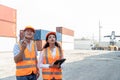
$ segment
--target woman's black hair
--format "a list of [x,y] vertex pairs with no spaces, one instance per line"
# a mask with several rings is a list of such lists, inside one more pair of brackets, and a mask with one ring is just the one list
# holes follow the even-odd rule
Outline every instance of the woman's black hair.
[[[46,39],[46,43],[43,47],[42,50],[48,47],[49,47],[49,43],[47,41],[49,36],[47,36]],[[55,42],[55,46],[58,47],[61,51],[61,47],[59,43],[57,42]],[[55,34],[52,35],[55,35],[56,41],[57,39],[57,38]]]
[[[57,40],[57,38],[56,34],[51,34],[54,35],[56,40]],[[47,42],[49,36],[47,36],[46,39]]]
[[[49,47],[49,43],[47,41],[43,48],[44,49],[48,47]],[[55,42],[55,46],[61,49],[60,44],[59,46],[58,42]]]

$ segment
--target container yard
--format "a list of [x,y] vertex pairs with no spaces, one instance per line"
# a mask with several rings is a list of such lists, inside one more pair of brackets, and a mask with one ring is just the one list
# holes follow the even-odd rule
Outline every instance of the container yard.
[[[112,10],[117,16],[117,12],[114,12],[119,6],[115,8],[108,6],[108,2],[107,3],[100,1],[102,2],[99,7],[97,5],[101,3],[97,2],[88,1],[89,5],[89,7],[86,7],[86,2],[83,3],[72,0],[68,1],[64,0],[56,1],[52,1],[48,0],[47,2],[38,0],[34,1],[25,0],[23,3],[21,0],[12,2],[12,0],[4,1],[6,0],[0,0],[0,10],[0,80],[17,80],[16,75],[20,75],[24,72],[28,77],[27,70],[31,72],[30,75],[33,75],[36,65],[39,67],[40,77],[36,80],[43,80],[42,75],[43,74],[46,76],[46,72],[48,76],[49,74],[51,80],[57,80],[53,78],[63,75],[61,79],[56,79],[59,80],[120,80],[120,69],[119,71],[120,65],[120,38],[116,39],[120,33],[117,35],[115,35],[115,31],[112,31],[111,35],[105,35],[111,39],[105,42],[103,36],[106,32],[110,32],[110,29],[115,30],[116,28],[116,32],[120,32],[116,26],[120,26],[120,17],[116,16],[117,19],[109,17]],[[46,35],[50,32],[55,32],[57,37],[57,42],[61,45],[62,49],[60,52],[55,46],[55,42],[50,45],[49,41],[49,46],[46,50],[45,55],[43,52],[43,58],[40,58],[41,53],[44,46],[46,42]],[[30,33],[35,32],[33,37],[29,38],[25,38],[27,43],[24,43],[20,49],[18,44],[16,51],[13,49],[16,43],[23,39],[26,34],[24,36],[24,28],[30,24],[33,28],[29,28]],[[53,64],[55,60],[62,59],[60,58],[64,58],[67,60],[60,66],[54,66]],[[37,54],[35,57],[35,46],[30,44],[31,39],[34,41],[37,47]],[[110,20],[114,22],[103,22],[107,19],[103,19],[105,12]],[[47,65],[47,68],[42,66],[41,68],[39,59],[43,59],[41,61],[42,65]],[[97,14],[101,12],[105,8],[104,12],[100,14]],[[16,71],[22,71],[22,72],[16,74]],[[46,70],[52,70],[53,71],[44,72]],[[60,54],[62,50],[63,52],[63,56]],[[94,6],[96,6],[97,9],[94,10]],[[110,9],[107,9],[106,6],[110,7]],[[112,4],[109,3],[111,5],[115,4],[112,1]],[[57,72],[57,68],[61,69],[61,72],[59,69]],[[104,6],[101,10],[101,5]],[[106,26],[108,27],[104,32]],[[95,5],[91,3],[97,3]],[[115,45],[111,45],[111,43],[114,44]],[[23,48],[25,50],[22,52]],[[105,6],[102,5],[105,3]],[[109,13],[106,13],[107,10]],[[119,20],[115,22],[115,20]],[[35,64],[38,62],[39,64]],[[111,27],[108,26],[115,26]],[[85,9],[82,8],[85,7]],[[20,55],[17,54],[22,54]],[[48,79],[43,79],[46,80]],[[42,71],[43,68],[43,72]]]

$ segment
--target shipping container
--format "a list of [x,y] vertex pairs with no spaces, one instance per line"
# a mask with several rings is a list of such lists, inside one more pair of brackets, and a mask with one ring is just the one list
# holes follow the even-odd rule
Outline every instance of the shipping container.
[[0,37],[0,52],[2,52],[6,51],[4,52],[9,51],[13,51],[14,46],[16,42],[16,38],[4,37]]
[[68,35],[62,34],[62,42],[70,42],[74,43],[74,36],[70,36]]
[[42,29],[38,30],[35,30],[34,40],[45,40],[46,38],[46,34],[50,31],[44,30],[40,30]]
[[0,4],[0,21],[11,22],[12,23],[16,23],[16,10],[12,8],[5,6]]
[[35,30],[34,40],[41,40],[41,30]]
[[42,29],[38,30],[35,30],[34,40],[45,40],[46,38],[46,34],[50,31],[44,30],[40,30]]
[[8,37],[16,37],[16,25],[17,24],[8,22],[2,21],[0,21],[0,36],[1,36],[5,37],[3,36]]
[[66,35],[73,36],[74,36],[74,31],[73,30],[62,27],[56,27],[56,32],[59,32]]
[[22,30],[20,30],[20,34],[19,35],[21,41],[24,37],[24,31]]
[[[40,29],[39,30],[35,30],[34,40],[45,40],[46,38],[47,33],[51,31],[49,31]],[[56,33],[57,39],[57,41],[62,41],[62,34],[58,32]],[[23,30],[20,30],[20,40],[23,39],[24,35],[24,34]]]
[[62,42],[61,41],[57,41],[57,42],[62,48]]
[[46,38],[47,33],[51,31],[43,30],[41,30],[41,40],[45,40]]
[[[47,31],[43,30],[39,29],[41,30],[35,30],[34,39],[35,40],[45,40],[45,37],[47,33],[44,33]],[[22,30],[20,30],[20,40],[23,39],[24,35],[24,31]],[[44,34],[45,34],[45,35],[44,36]]]
[[56,32],[57,40],[58,41],[62,41],[62,34],[58,32]]
[[65,50],[74,50],[74,43],[66,42],[62,42],[62,49]]
[[35,42],[37,46],[37,50],[40,51],[41,51],[46,42],[45,40],[39,40],[35,41]]

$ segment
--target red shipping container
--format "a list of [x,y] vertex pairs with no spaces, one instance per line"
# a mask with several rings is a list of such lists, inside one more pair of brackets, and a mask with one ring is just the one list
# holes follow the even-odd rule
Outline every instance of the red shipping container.
[[24,37],[24,33],[23,30],[20,30],[20,34],[19,37],[20,35],[20,39],[21,41]]
[[62,27],[56,27],[56,31],[66,35],[74,36],[74,31],[73,30]]
[[5,21],[16,23],[16,10],[12,8],[5,6],[0,4],[0,20]]
[[0,21],[0,22],[0,36],[11,37],[16,37],[16,25],[17,24],[8,22]]
[[45,40],[37,40],[39,41],[35,41],[37,46],[37,50],[40,51],[41,51],[46,42]]

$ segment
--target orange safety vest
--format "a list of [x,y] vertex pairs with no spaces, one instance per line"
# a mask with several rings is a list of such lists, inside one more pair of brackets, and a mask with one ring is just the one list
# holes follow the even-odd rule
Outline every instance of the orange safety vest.
[[[35,46],[34,42],[32,42],[31,48],[32,48],[30,52],[27,47],[25,50],[23,56],[23,60],[17,63],[16,64],[16,76],[23,76],[31,74],[33,72],[35,75],[37,72],[37,66],[36,59]],[[20,45],[18,46],[20,47]],[[20,49],[21,49],[22,48],[20,48]]]
[[[59,68],[42,68],[42,74],[43,80],[51,80],[54,76],[55,80],[62,80],[62,73],[61,68],[57,69]],[[56,47],[56,54],[54,58],[53,59],[52,54],[49,47],[44,50],[43,64],[51,64],[57,60],[62,58],[62,54],[59,48]]]

